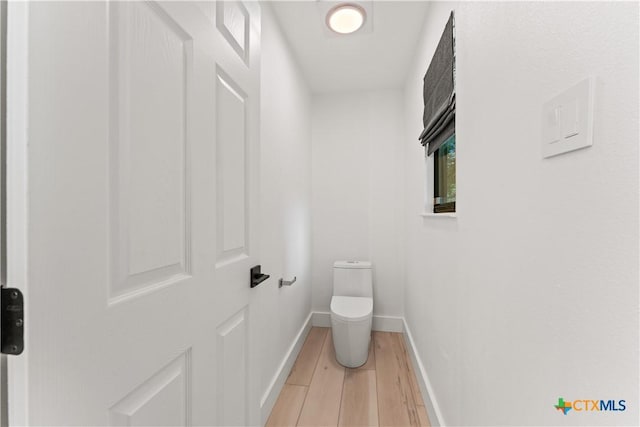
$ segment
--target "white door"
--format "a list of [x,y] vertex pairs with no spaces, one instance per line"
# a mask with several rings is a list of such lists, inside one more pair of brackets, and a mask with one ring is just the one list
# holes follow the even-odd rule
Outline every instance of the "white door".
[[259,122],[260,16],[258,3],[118,2],[34,2],[9,5],[10,116],[9,227],[9,285],[23,288],[26,304],[25,353],[9,360],[9,415],[11,424],[52,425],[246,425],[259,423],[259,399],[253,374],[249,269],[258,262],[256,213]]

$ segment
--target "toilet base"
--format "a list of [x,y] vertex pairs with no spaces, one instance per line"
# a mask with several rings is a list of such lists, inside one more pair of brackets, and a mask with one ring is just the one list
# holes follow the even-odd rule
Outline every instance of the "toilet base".
[[368,358],[371,335],[372,317],[358,321],[343,321],[332,316],[331,320],[332,324],[332,335],[336,356],[336,360],[342,365],[349,368],[356,368],[365,364]]

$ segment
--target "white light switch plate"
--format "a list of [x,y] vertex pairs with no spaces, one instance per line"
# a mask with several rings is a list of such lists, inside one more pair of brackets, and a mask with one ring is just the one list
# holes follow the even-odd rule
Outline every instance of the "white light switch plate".
[[541,149],[543,159],[593,145],[594,96],[595,82],[595,77],[589,77],[563,92],[544,104],[542,111],[542,134]]

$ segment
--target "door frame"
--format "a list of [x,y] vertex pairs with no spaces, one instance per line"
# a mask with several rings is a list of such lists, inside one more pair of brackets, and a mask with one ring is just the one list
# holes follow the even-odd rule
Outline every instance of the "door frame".
[[[4,179],[5,193],[4,203],[6,216],[6,233],[3,237],[6,241],[6,284],[21,290],[25,299],[25,328],[29,325],[27,270],[28,237],[27,233],[28,213],[28,196],[27,189],[28,173],[27,154],[28,132],[28,76],[27,72],[28,58],[28,18],[29,4],[25,2],[3,2],[6,6],[6,28],[4,32],[6,36],[6,91],[3,95],[6,99],[6,150]],[[29,352],[29,345],[25,341],[25,351],[19,356],[3,356],[6,361],[6,375],[3,375],[3,383],[6,383],[6,393],[2,393],[2,406],[6,416],[3,420],[9,425],[28,425],[25,394],[27,377],[26,362]]]
[[[6,286],[6,229],[6,169],[5,163],[6,155],[6,63],[6,44],[7,2],[0,2],[0,287]],[[5,354],[0,354],[0,426],[4,427],[8,425],[7,396],[7,362]]]

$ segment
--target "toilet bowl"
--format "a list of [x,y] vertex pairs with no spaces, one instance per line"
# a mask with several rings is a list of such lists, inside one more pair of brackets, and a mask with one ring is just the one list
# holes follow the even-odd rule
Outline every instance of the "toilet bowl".
[[337,361],[345,367],[354,368],[365,364],[368,357],[371,334],[373,305],[372,284],[372,272],[371,263],[366,261],[338,261],[334,263],[333,286],[334,291],[330,306],[331,312],[332,335]]
[[372,298],[365,297],[333,296],[331,302],[331,314],[332,334],[337,360],[341,365],[351,368],[358,367],[366,363],[368,357],[371,332],[372,320],[373,302]]

